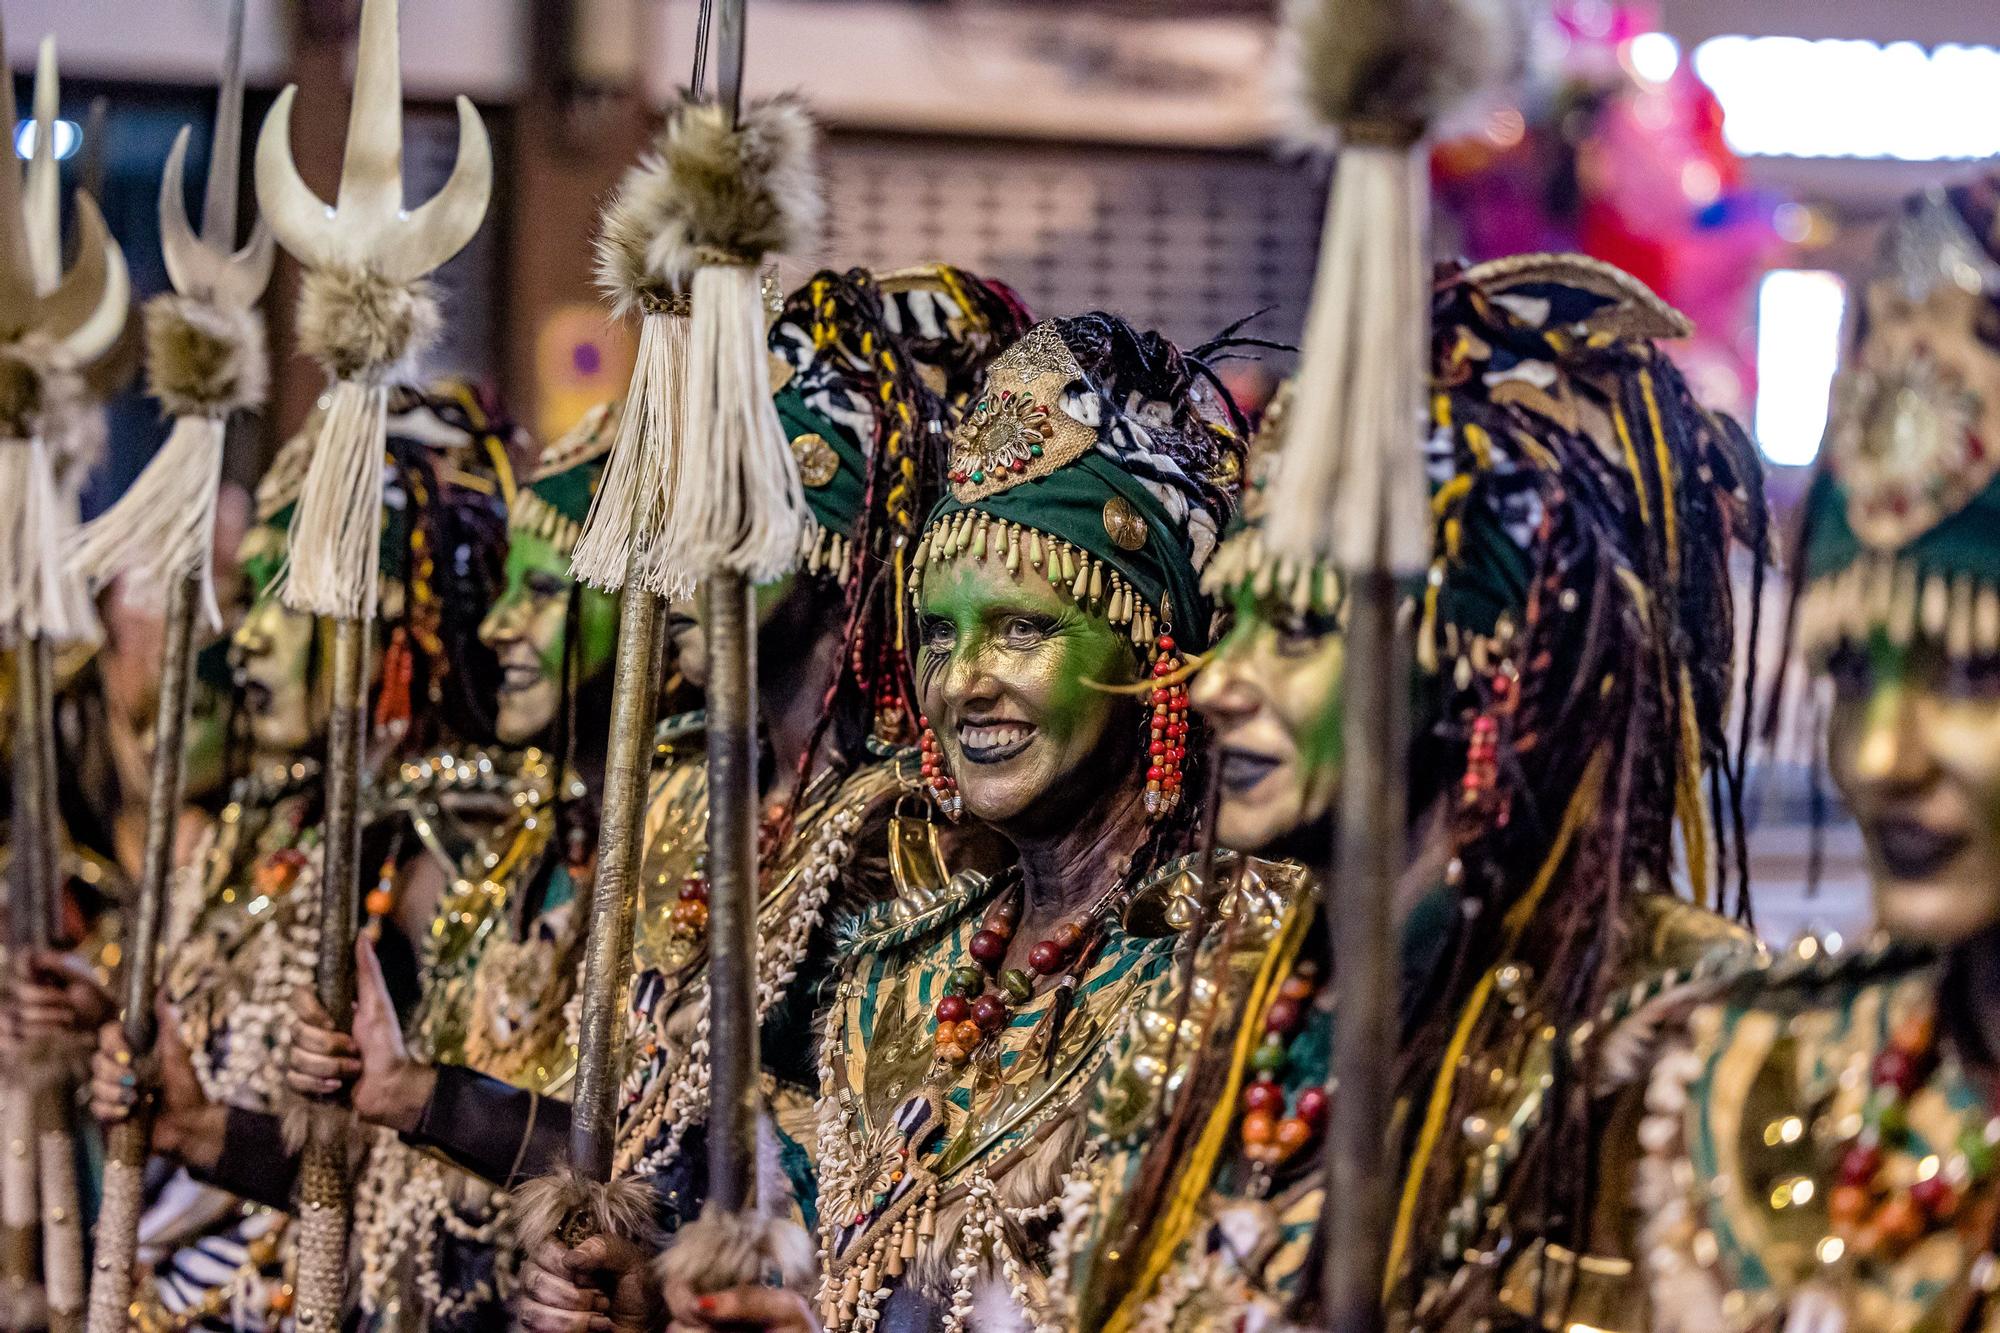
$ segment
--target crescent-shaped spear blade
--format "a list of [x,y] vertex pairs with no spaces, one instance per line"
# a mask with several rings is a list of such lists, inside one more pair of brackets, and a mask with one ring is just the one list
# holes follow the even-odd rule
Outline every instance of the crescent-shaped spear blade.
[[255,304],[271,281],[271,267],[278,259],[269,228],[260,217],[243,247],[233,254],[197,235],[189,221],[183,185],[187,169],[187,146],[194,129],[184,124],[167,156],[167,170],[160,175],[160,254],[167,262],[167,277],[178,293],[245,311]]
[[260,216],[253,226],[251,234],[245,245],[230,258],[224,276],[217,284],[216,295],[218,302],[248,309],[260,300],[269,284],[274,268],[276,252],[275,240],[269,227]]
[[200,295],[214,286],[213,255],[197,235],[186,213],[184,194],[184,167],[193,127],[184,125],[176,135],[163,171],[159,202],[162,253],[169,279],[176,292],[185,295]]
[[459,151],[452,173],[440,191],[392,230],[378,259],[383,275],[395,281],[413,281],[435,270],[460,251],[480,229],[489,204],[493,181],[492,145],[480,114],[466,96],[457,97],[459,121]]
[[293,160],[290,141],[290,118],[298,87],[288,84],[275,101],[261,126],[254,165],[254,174],[259,210],[280,244],[307,265],[325,264],[335,258],[340,229],[333,210],[303,181]]
[[59,174],[54,143],[54,127],[59,107],[59,80],[54,36],[45,36],[39,46],[33,92],[34,147],[26,172],[24,201],[29,251],[37,294],[52,293],[60,281],[62,265]]
[[[76,202],[80,257],[60,286],[42,306],[46,317],[37,324],[54,338],[74,366],[85,366],[95,361],[116,342],[129,315],[131,296],[129,273],[120,247],[112,236],[95,201],[85,192],[77,191]],[[97,276],[100,289],[96,305],[85,308],[82,298],[89,290],[83,285],[65,309],[72,316],[80,311],[84,316],[64,333],[55,318],[54,302],[63,297],[80,270],[95,270],[85,277]]]
[[361,224],[361,231],[375,239],[387,236],[387,224],[401,215],[403,204],[402,161],[402,87],[400,70],[399,11],[397,0],[364,0],[361,13],[350,114],[336,209],[345,218]]
[[87,194],[78,192],[78,257],[54,291],[33,304],[33,313],[27,323],[62,346],[70,346],[73,339],[90,331],[111,293],[112,281],[109,248],[115,245],[95,205]]
[[243,41],[245,21],[245,0],[232,0],[229,16],[224,60],[218,94],[201,232],[202,240],[217,253],[228,254],[234,246],[238,219],[238,191],[243,110]]

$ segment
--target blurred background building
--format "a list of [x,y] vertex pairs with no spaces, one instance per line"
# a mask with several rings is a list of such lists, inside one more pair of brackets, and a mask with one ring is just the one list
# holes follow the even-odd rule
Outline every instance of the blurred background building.
[[[1782,509],[1793,504],[1818,447],[1850,299],[1897,198],[2000,158],[2000,4],[1975,0],[1554,0],[1525,85],[1471,115],[1436,153],[1439,253],[1481,258],[1525,249],[1578,248],[1626,267],[1695,319],[1700,331],[1676,352],[1704,399],[1752,425]],[[1108,306],[1190,343],[1251,314],[1250,332],[1282,341],[1297,337],[1329,181],[1323,164],[1287,149],[1281,97],[1273,92],[1275,0],[759,0],[750,7],[750,91],[801,90],[826,122],[831,227],[818,261],[879,267],[943,257],[1012,282],[1039,314]],[[596,208],[688,74],[694,0],[403,0],[410,189],[428,197],[455,153],[451,94],[472,94],[495,134],[501,185],[483,234],[443,272],[452,330],[430,367],[489,385],[528,429],[551,434],[624,386],[629,334],[606,320],[588,280]],[[65,79],[57,147],[73,183],[91,181],[126,249],[141,297],[164,286],[155,223],[161,163],[180,124],[206,125],[228,0],[7,0],[7,55],[23,81],[44,33],[56,35]],[[1751,774],[1765,930],[1780,939],[1809,922],[1851,929],[1861,920],[1856,846],[1814,776],[1814,699],[1793,689],[1779,739]],[[283,82],[301,84],[296,151],[308,180],[330,195],[344,130],[353,0],[250,0],[251,125]],[[119,401],[91,504],[116,497],[165,433],[154,409],[136,390]],[[235,474],[247,480],[321,387],[280,338],[279,395],[268,422],[233,445]],[[1783,600],[1775,579],[1764,602],[1759,659],[1779,662]],[[1287,368],[1282,355],[1231,371],[1253,401]],[[284,331],[293,281],[280,278],[273,329]]]

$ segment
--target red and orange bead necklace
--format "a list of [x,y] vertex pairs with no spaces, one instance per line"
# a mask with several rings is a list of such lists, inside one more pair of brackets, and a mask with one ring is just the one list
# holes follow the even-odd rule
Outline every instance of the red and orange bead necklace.
[[1013,1009],[1035,997],[1038,978],[1049,978],[1075,972],[1091,949],[1095,924],[1105,905],[1103,901],[1063,921],[1030,948],[1026,968],[1002,968],[1022,913],[1022,888],[1017,884],[1002,893],[990,904],[966,947],[974,962],[953,967],[947,980],[946,991],[934,1008],[936,1058],[953,1065],[964,1064],[987,1039],[1007,1027]]

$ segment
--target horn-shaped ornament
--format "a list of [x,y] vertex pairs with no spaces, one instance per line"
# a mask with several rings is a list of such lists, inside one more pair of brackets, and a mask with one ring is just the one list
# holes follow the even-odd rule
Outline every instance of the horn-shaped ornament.
[[244,0],[235,0],[218,99],[201,231],[197,233],[185,209],[185,165],[193,128],[180,129],[167,159],[159,199],[162,251],[173,292],[152,299],[144,312],[150,387],[175,423],[167,441],[115,506],[81,529],[71,549],[75,567],[96,588],[122,577],[121,592],[129,600],[158,605],[174,582],[188,574],[198,575],[201,617],[212,631],[223,627],[210,573],[214,512],[227,421],[233,412],[262,405],[269,380],[264,324],[257,310],[276,262],[274,237],[260,218],[243,248],[235,249],[243,92],[241,53]]
[[[76,523],[75,488],[58,486],[57,465],[68,458],[82,406],[80,372],[108,351],[121,333],[131,294],[124,258],[92,198],[77,193],[78,258],[67,271],[61,270],[52,127],[56,105],[54,50],[45,41],[37,69],[37,142],[28,170],[30,190],[11,154],[0,166],[0,640],[44,638],[55,644],[92,640],[98,629],[84,586],[64,565],[64,546]],[[0,81],[0,123],[17,123],[11,80]]]
[[[54,646],[95,638],[98,624],[82,583],[64,564],[64,544],[76,525],[77,486],[58,484],[57,461],[66,455],[72,482],[84,471],[74,456],[83,400],[81,371],[110,347],[122,329],[130,291],[122,257],[89,196],[78,192],[79,260],[67,274],[62,271],[53,129],[58,97],[53,43],[42,43],[35,93],[37,136],[25,186],[12,154],[0,166],[0,635],[16,647],[16,834],[22,848],[13,904],[17,944],[34,950],[52,944],[61,890],[52,689]],[[0,1188],[10,1232],[40,1230],[43,1311],[50,1327],[75,1327],[84,1305],[83,1251],[70,1079],[58,1053],[31,1049],[9,1072],[4,1111],[15,1139],[0,1168]],[[16,123],[11,80],[6,80],[0,110],[7,125]],[[35,1294],[19,1272],[9,1271],[9,1297]]]
[[[275,249],[269,230],[258,222],[246,247],[234,252],[243,93],[241,63],[244,0],[233,0],[200,236],[189,226],[182,189],[190,128],[180,130],[168,160],[160,200],[163,249],[174,292],[156,297],[146,308],[147,348],[153,390],[176,419],[168,439],[117,505],[81,530],[76,563],[95,582],[117,577],[166,594],[166,614],[141,881],[124,937],[127,963],[122,1024],[135,1072],[149,1070],[155,1039],[156,950],[174,858],[175,834],[186,782],[185,733],[193,684],[197,617],[220,629],[211,576],[214,513],[228,420],[235,410],[260,404],[268,378],[263,323],[255,308],[271,275]],[[87,1318],[88,1333],[116,1333],[129,1327],[151,1121],[142,1111],[111,1129],[108,1137]]]
[[[441,317],[426,276],[469,242],[483,220],[492,185],[491,148],[482,122],[467,98],[458,98],[460,137],[457,164],[440,194],[414,211],[403,208],[401,81],[397,0],[363,0],[353,98],[338,196],[330,209],[306,187],[291,156],[289,128],[296,87],[283,91],[266,119],[257,145],[255,174],[260,207],[276,239],[307,268],[298,314],[299,343],[334,376],[293,523],[284,596],[289,606],[336,620],[318,947],[314,988],[327,1013],[344,1024],[354,1005],[353,952],[360,880],[359,805],[367,683],[367,639],[376,608],[388,381],[435,337]],[[299,1262],[295,1286],[297,1327],[310,1333],[337,1328],[344,1301],[351,1206],[346,1107],[311,1104],[300,1176]]]
[[342,619],[372,619],[375,608],[382,455],[386,437],[387,380],[435,339],[440,320],[435,296],[424,279],[470,241],[483,221],[492,188],[492,153],[483,121],[467,97],[457,98],[461,137],[454,171],[438,195],[413,211],[404,208],[402,172],[402,99],[397,0],[364,0],[347,139],[337,200],[330,208],[305,184],[293,159],[289,135],[296,85],[283,90],[264,122],[256,149],[255,176],[260,208],[277,241],[307,269],[298,317],[300,345],[326,365],[336,381],[294,520],[285,598],[291,608]]

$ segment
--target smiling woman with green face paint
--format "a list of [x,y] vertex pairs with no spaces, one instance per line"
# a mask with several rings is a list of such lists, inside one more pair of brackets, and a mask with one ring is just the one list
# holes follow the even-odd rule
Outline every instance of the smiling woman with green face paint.
[[2000,175],[1911,198],[1888,230],[1880,266],[1865,290],[1858,340],[1838,380],[1822,469],[1807,497],[1796,621],[1800,651],[1831,686],[1826,765],[1863,834],[1879,931],[1856,946],[1806,941],[1786,958],[1743,976],[1686,1017],[1657,1066],[1643,1133],[1651,1159],[1649,1263],[1656,1333],[1694,1333],[1711,1327],[1988,1330],[2000,1325],[2000,1290],[1992,1280],[1995,1211],[2000,1208],[2000,708],[2000,302]]
[[1039,325],[1000,358],[952,443],[948,495],[932,512],[913,562],[912,646],[925,781],[947,817],[995,830],[1013,849],[1016,865],[994,876],[969,872],[871,911],[856,923],[837,997],[825,1020],[818,1133],[824,1278],[818,1314],[828,1328],[931,1329],[989,1299],[1036,1320],[1050,1317],[1044,1280],[1050,1207],[1078,1166],[1090,1133],[1077,1095],[1124,1021],[1129,1000],[1171,963],[1175,936],[1136,907],[1195,892],[1185,862],[1193,803],[1181,799],[1193,748],[1179,666],[1208,639],[1210,613],[1196,574],[1228,517],[1241,450],[1191,358],[1110,316],[1090,315]]
[[1074,824],[1077,811],[1109,795],[1140,805],[1146,766],[1133,762],[1141,744],[1141,703],[1092,687],[1129,685],[1139,666],[1128,637],[1055,590],[1043,573],[1030,567],[1013,572],[991,560],[948,565],[926,578],[919,613],[918,692],[968,815],[1004,831],[1031,837]]

